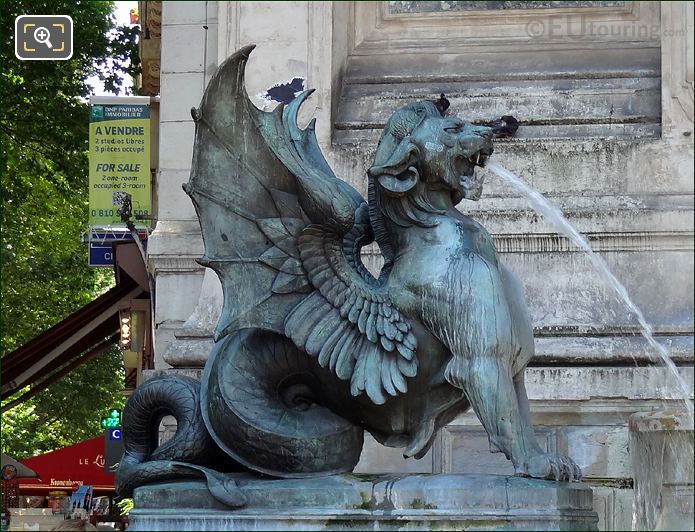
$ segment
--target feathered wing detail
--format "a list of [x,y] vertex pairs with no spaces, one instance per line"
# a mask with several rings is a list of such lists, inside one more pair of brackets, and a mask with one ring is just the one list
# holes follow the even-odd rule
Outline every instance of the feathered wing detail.
[[312,91],[305,91],[286,106],[279,106],[273,113],[257,113],[259,128],[274,153],[296,177],[299,190],[298,198],[302,210],[313,223],[302,230],[296,239],[303,269],[315,291],[310,294],[289,313],[285,321],[285,334],[310,355],[316,356],[320,365],[335,373],[341,380],[351,380],[351,393],[356,396],[365,392],[375,404],[383,404],[389,395],[394,396],[407,390],[406,378],[416,376],[418,364],[416,353],[417,343],[409,321],[392,303],[382,280],[378,281],[364,268],[359,257],[359,249],[373,240],[367,205],[362,197],[347,183],[337,178],[323,157],[317,143],[313,121],[302,131],[297,125],[297,111]]
[[416,353],[417,343],[409,321],[392,303],[387,291],[382,287],[362,277],[350,264],[345,255],[344,240],[326,226],[310,225],[302,231],[297,243],[303,266],[311,283],[317,290],[295,307],[285,321],[285,333],[299,346],[304,348],[309,355],[317,357],[320,365],[329,368],[341,379],[351,381],[351,393],[356,396],[365,392],[375,404],[383,404],[389,395],[394,396],[407,390],[406,378],[416,376],[418,364]]
[[214,269],[220,277],[224,293],[223,310],[215,332],[216,340],[241,327],[259,327],[282,332],[342,380],[350,380],[353,395],[365,393],[378,405],[389,397],[407,390],[406,378],[417,373],[416,343],[409,320],[392,305],[383,280],[374,279],[360,262],[360,248],[373,240],[367,205],[358,192],[334,175],[317,145],[313,121],[302,131],[297,125],[297,111],[312,91],[305,91],[289,104],[268,113],[257,109],[249,100],[244,87],[244,69],[253,45],[234,54],[219,67],[206,90],[199,108],[191,110],[196,124],[196,137],[190,182],[184,187],[193,200],[199,217],[206,251],[200,263]]

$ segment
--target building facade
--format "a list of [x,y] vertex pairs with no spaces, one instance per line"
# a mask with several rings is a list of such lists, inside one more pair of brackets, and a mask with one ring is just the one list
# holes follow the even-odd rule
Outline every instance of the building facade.
[[[559,205],[622,282],[692,391],[693,366],[693,4],[683,2],[504,2],[412,1],[346,2],[141,2],[143,89],[160,97],[155,227],[148,244],[148,267],[155,280],[155,368],[198,374],[212,346],[211,332],[222,304],[218,279],[195,262],[204,250],[193,205],[180,186],[189,179],[195,126],[190,115],[217,66],[242,45],[257,44],[247,67],[247,91],[258,107],[273,107],[267,89],[292,82],[316,89],[303,110],[304,120],[316,117],[319,144],[337,174],[366,196],[366,176],[382,126],[394,110],[412,101],[447,94],[453,112],[467,120],[487,120],[511,114],[522,124],[514,138],[497,141],[495,159]],[[635,495],[634,445],[629,449],[631,414],[683,407],[684,393],[644,339],[637,321],[593,267],[587,255],[575,248],[496,175],[488,172],[483,199],[459,207],[490,230],[502,258],[523,279],[535,329],[537,354],[525,374],[539,441],[545,448],[573,455],[593,487],[602,530],[628,529],[632,524]],[[368,437],[358,472],[463,472],[512,474],[512,466],[499,454],[489,454],[486,434],[473,413],[467,413],[442,430],[432,450],[420,461],[402,459],[400,450],[381,447]],[[670,464],[675,479],[663,494],[663,506],[677,513],[692,510],[692,446],[681,462]],[[379,256],[372,249],[365,258],[371,269],[379,269]]]

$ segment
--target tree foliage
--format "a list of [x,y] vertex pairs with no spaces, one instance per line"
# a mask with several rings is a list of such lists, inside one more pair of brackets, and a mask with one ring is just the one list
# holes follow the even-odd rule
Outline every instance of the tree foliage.
[[22,459],[47,452],[103,434],[99,420],[106,415],[111,408],[120,408],[124,404],[122,356],[117,346],[113,346],[24,403],[3,414],[2,425],[2,447],[4,452],[18,459]]
[[[1,48],[0,61],[3,65],[0,81],[0,164],[3,204],[0,220],[2,228],[2,354],[6,354],[53,325],[94,298],[112,283],[112,272],[87,267],[87,249],[80,236],[87,230],[88,198],[88,97],[93,91],[87,80],[94,75],[103,80],[106,89],[115,92],[122,89],[124,76],[137,73],[136,29],[115,25],[112,2],[14,0],[0,3]],[[77,442],[100,433],[99,419],[111,407],[122,403],[123,378],[121,356],[116,348],[101,354],[33,398],[3,415],[2,431],[3,451],[21,458]],[[19,61],[14,54],[14,18],[21,14],[70,14],[74,23],[74,50],[72,58],[66,61]]]

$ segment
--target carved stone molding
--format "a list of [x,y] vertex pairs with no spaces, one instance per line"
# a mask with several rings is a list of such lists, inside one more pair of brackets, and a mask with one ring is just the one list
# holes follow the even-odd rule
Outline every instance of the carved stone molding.
[[159,94],[160,90],[161,25],[162,21],[162,1],[139,1],[139,7],[141,30],[139,49],[142,69],[140,91],[142,95],[154,96]]
[[[593,250],[597,252],[633,251],[691,251],[695,249],[694,232],[644,232],[603,232],[583,233]],[[556,233],[502,233],[492,235],[498,253],[551,253],[584,252],[572,244],[567,238]],[[378,253],[369,247],[362,255],[373,255]]]
[[[675,233],[665,232],[626,232],[624,233],[590,233],[584,234],[594,251],[673,251],[694,250],[694,232]],[[572,244],[566,237],[553,233],[537,234],[502,234],[493,236],[498,252],[503,253],[571,252],[580,252],[581,250]]]
[[390,13],[386,2],[355,2],[352,14],[353,20],[345,80],[336,119],[336,140],[341,143],[364,139],[383,122],[383,118],[411,99],[426,98],[445,92],[457,113],[478,119],[491,119],[507,112],[520,118],[522,127],[517,135],[538,138],[586,137],[659,138],[661,124],[659,4],[655,2],[612,3],[602,7],[529,8],[509,10],[487,9],[416,13]]
[[[649,32],[637,33],[632,27],[636,24],[647,24],[658,19],[658,2],[626,2],[622,5],[604,7],[576,8],[571,7],[538,9],[492,10],[487,9],[420,13],[389,13],[387,2],[354,2],[354,53],[391,53],[397,47],[414,47],[420,50],[432,47],[451,49],[453,43],[488,47],[495,44],[506,46],[553,44],[566,49],[593,43],[600,45],[608,40],[618,42],[650,41],[658,43],[659,37]],[[597,31],[598,24],[610,24],[614,31],[609,32]]]
[[143,32],[147,38],[156,39],[161,39],[162,9],[162,1],[145,0],[140,2],[141,6],[140,14],[141,12],[144,16],[142,22]]

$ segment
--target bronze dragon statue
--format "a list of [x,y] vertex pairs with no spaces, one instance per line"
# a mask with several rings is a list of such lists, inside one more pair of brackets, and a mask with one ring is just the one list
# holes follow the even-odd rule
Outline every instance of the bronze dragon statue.
[[[368,177],[368,200],[334,174],[318,148],[313,121],[303,130],[297,126],[297,112],[311,90],[267,113],[252,105],[244,88],[244,70],[253,46],[245,47],[224,62],[210,81],[199,108],[191,110],[197,129],[191,176],[184,188],[195,204],[206,249],[200,263],[219,274],[225,301],[215,333],[216,342],[200,381],[172,376],[152,379],[136,390],[123,411],[126,450],[116,479],[122,496],[140,484],[182,477],[205,477],[214,496],[232,506],[244,505],[244,497],[225,472],[243,469],[278,477],[308,477],[352,471],[359,458],[365,429],[384,445],[405,448],[403,456],[420,458],[428,451],[438,430],[471,406],[488,432],[491,451],[505,453],[519,475],[560,480],[578,480],[582,473],[570,458],[544,452],[535,440],[524,383],[524,369],[535,352],[532,329],[519,279],[500,262],[491,236],[480,224],[454,208],[462,199],[479,200],[483,182],[476,172],[493,152],[491,128],[472,125],[446,113],[440,102],[420,101],[397,110],[385,126]],[[377,278],[362,264],[360,249],[376,240],[385,262]],[[156,428],[163,414],[174,414],[179,424],[174,438],[157,449]]]

